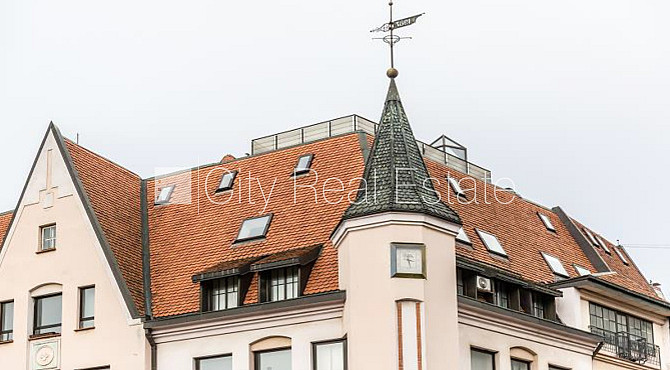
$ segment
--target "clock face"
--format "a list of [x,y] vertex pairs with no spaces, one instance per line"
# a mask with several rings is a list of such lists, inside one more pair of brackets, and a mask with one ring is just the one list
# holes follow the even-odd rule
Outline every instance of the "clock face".
[[405,275],[409,275],[408,277],[425,277],[424,268],[424,247],[420,245],[395,245],[395,267],[394,275],[402,274]]

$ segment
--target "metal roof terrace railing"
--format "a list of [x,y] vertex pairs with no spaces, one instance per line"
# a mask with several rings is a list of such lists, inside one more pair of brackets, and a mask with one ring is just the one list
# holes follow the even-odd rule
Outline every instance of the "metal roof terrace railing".
[[[360,131],[374,136],[378,123],[356,115],[351,115],[343,117],[259,138],[252,140],[251,149],[251,154],[254,155],[303,144],[340,135]],[[417,140],[417,144],[424,157],[446,165],[456,170],[486,182],[491,183],[491,171],[449,153],[442,147],[436,147]]]

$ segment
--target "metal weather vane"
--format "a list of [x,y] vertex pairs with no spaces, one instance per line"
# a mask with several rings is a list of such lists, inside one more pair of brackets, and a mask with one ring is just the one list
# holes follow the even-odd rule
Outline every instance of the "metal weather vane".
[[385,32],[389,34],[380,38],[373,38],[382,40],[390,46],[390,59],[391,67],[387,72],[388,77],[394,78],[398,75],[398,71],[394,68],[394,45],[402,39],[411,39],[411,37],[401,37],[395,34],[394,30],[414,24],[420,16],[426,13],[417,14],[413,16],[397,20],[393,20],[393,1],[389,1],[389,22],[384,24],[379,27],[372,30],[369,32]]

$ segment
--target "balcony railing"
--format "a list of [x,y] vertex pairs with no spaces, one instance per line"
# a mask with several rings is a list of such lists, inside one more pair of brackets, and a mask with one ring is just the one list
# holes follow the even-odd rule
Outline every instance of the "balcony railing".
[[[303,144],[339,135],[360,131],[374,136],[378,124],[357,115],[351,115],[279,133],[252,140],[251,150],[252,155],[258,154]],[[490,183],[491,181],[491,171],[471,163],[448,152],[443,148],[416,141],[423,156],[478,179]]]
[[591,332],[603,337],[604,344],[602,350],[615,355],[620,358],[633,362],[660,368],[660,347],[652,343],[648,343],[647,339],[625,332],[613,332],[602,329],[596,327],[590,326]]

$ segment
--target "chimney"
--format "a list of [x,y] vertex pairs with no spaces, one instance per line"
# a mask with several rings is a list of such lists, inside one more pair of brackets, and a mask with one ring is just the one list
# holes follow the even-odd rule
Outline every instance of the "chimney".
[[221,159],[221,163],[229,162],[234,160],[236,159],[233,155],[229,154],[227,154]]
[[652,282],[651,285],[655,291],[656,293],[661,299],[666,300],[666,299],[662,290],[661,285],[661,284],[656,282]]

